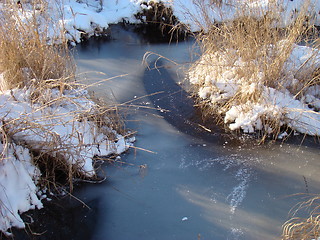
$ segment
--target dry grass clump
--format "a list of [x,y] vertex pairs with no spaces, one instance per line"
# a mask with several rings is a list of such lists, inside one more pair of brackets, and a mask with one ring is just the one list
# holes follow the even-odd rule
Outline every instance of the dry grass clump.
[[[193,16],[202,29],[195,37],[201,48],[202,58],[190,68],[191,79],[199,79],[193,82],[198,96],[198,104],[203,110],[204,116],[215,116],[218,121],[227,123],[226,114],[233,106],[244,106],[243,112],[249,111],[252,105],[264,104],[265,99],[264,91],[271,88],[283,92],[288,91],[298,99],[302,98],[309,86],[319,85],[318,73],[315,67],[316,59],[312,56],[295,72],[286,70],[286,65],[296,43],[309,43],[313,40],[318,38],[317,32],[310,21],[306,21],[306,15],[308,7],[307,3],[300,11],[290,25],[282,27],[280,23],[282,18],[282,8],[271,1],[266,8],[250,8],[245,5],[233,6],[234,16],[223,21],[223,17],[221,14],[222,21],[218,22],[211,15],[217,16],[217,7],[221,6],[221,1],[210,5],[201,0],[197,0],[201,17]],[[263,114],[259,117],[265,126],[256,128],[268,134],[277,135],[283,119],[275,117],[269,120],[266,116],[275,111],[271,109],[268,113]],[[211,98],[207,98],[209,91],[213,93]]]
[[[62,99],[62,95],[53,97],[50,90],[54,88],[60,88],[61,95],[73,76],[74,70],[74,65],[65,41],[58,45],[50,45],[47,39],[48,33],[48,29],[40,27],[45,26],[42,21],[47,21],[49,26],[50,19],[46,14],[46,1],[25,2],[18,4],[14,2],[6,2],[1,10],[0,23],[0,71],[2,74],[0,86],[1,92],[17,88],[23,88],[28,89],[31,102],[39,104],[39,108],[33,111],[42,111]],[[43,126],[40,122],[46,118],[47,122],[51,118],[58,118],[53,114],[42,115],[42,119],[36,119],[30,118],[31,114],[26,115],[5,121],[5,115],[2,119],[2,137],[5,136],[6,141],[2,141],[4,145],[15,143],[21,144],[26,146],[33,152],[35,157],[34,161],[38,166],[45,163],[52,166],[42,169],[46,175],[51,174],[50,171],[55,171],[62,168],[66,173],[70,170],[67,162],[63,160],[62,156],[61,145],[57,140],[57,134],[50,130],[54,126]],[[34,146],[29,142],[17,142],[16,135],[22,132],[27,132],[40,135],[48,140],[43,147],[38,144]],[[12,92],[12,96],[18,103],[19,101]],[[54,182],[52,178],[47,178],[48,181]],[[57,154],[57,157],[51,157]]]
[[318,239],[320,236],[320,196],[316,195],[318,196],[314,196],[308,200],[299,204],[295,212],[296,213],[299,211],[311,211],[308,218],[293,217],[282,226],[283,230],[282,239],[287,240],[303,240]]
[[[63,31],[60,35],[62,40],[58,46],[48,42],[49,27],[51,19],[45,12],[45,9],[39,7],[39,5],[46,7],[46,1],[38,3],[23,5],[22,9],[18,4],[5,4],[1,12],[0,21],[0,70],[3,74],[3,80],[0,86],[2,91],[18,87],[32,86],[37,89],[48,86],[53,87],[60,86],[63,91],[64,83],[73,75],[74,69],[74,65],[69,53]],[[29,6],[28,12],[23,10]]]

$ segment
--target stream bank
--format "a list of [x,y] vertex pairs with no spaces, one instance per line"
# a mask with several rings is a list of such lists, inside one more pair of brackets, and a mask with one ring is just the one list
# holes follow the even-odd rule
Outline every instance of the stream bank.
[[[90,84],[97,80],[110,79],[90,88],[97,97],[101,97],[121,104],[136,99],[127,109],[127,126],[137,133],[135,147],[122,157],[121,162],[103,165],[101,169],[105,172],[108,181],[98,184],[81,183],[76,186],[73,197],[66,195],[63,199],[46,203],[46,209],[24,214],[24,219],[30,223],[32,217],[36,222],[30,226],[29,234],[23,231],[15,231],[16,239],[107,239],[197,239],[199,235],[201,239],[279,239],[281,232],[281,226],[288,218],[288,212],[304,195],[298,196],[293,194],[300,193],[307,194],[320,192],[318,173],[320,169],[318,158],[320,151],[317,144],[311,144],[314,139],[307,137],[302,146],[298,140],[284,143],[280,142],[265,145],[243,144],[239,141],[231,141],[219,128],[210,128],[213,134],[202,128],[197,113],[194,109],[192,101],[181,86],[184,78],[183,70],[193,59],[194,41],[187,41],[176,44],[152,43],[146,41],[133,32],[114,25],[112,39],[100,41],[91,40],[77,47],[76,60],[80,72],[87,72],[82,80]],[[174,65],[163,60],[157,62],[158,66],[164,65],[164,68],[148,70],[141,62],[146,51],[152,51],[167,57],[180,64]],[[157,58],[155,54],[149,59],[150,67]],[[120,78],[108,79],[121,74]]]

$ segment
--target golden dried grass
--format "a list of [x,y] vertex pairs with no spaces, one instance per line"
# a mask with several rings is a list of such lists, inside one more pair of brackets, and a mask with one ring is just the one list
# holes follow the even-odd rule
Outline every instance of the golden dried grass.
[[[293,217],[285,223],[282,227],[283,231],[282,238],[284,240],[305,240],[318,239],[320,236],[320,195],[314,195],[307,200],[297,205],[297,207],[294,211]],[[309,212],[308,217],[302,218],[304,217],[296,217],[298,212]]]
[[[66,40],[62,29],[60,30],[61,42],[59,45],[50,44],[48,41],[48,35],[50,30],[48,26],[52,23],[51,19],[45,12],[46,1],[41,1],[40,3],[34,4],[29,4],[30,9],[26,12],[18,5],[13,3],[4,5],[1,13],[0,22],[0,69],[3,74],[3,80],[0,87],[2,91],[18,87],[32,86],[38,89],[42,87],[46,87],[53,83],[58,85],[63,88],[64,83],[72,77],[74,72],[74,64],[69,52]],[[39,5],[44,6],[44,9],[39,9]],[[47,24],[39,23],[39,18],[43,22]]]

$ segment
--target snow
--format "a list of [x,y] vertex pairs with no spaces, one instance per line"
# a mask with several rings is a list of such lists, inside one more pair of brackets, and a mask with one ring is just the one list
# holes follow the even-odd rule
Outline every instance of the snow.
[[187,221],[188,219],[188,217],[184,217],[180,220],[183,221]]
[[[146,5],[140,5],[144,2],[148,2],[150,1],[132,0],[116,0],[100,1],[92,0],[76,1],[72,0],[54,1],[45,1],[46,4],[39,4],[35,11],[29,3],[23,3],[22,8],[18,10],[18,14],[15,12],[14,17],[18,18],[24,22],[33,21],[34,13],[37,18],[39,29],[47,34],[49,43],[60,43],[62,34],[72,43],[79,43],[81,40],[82,34],[86,34],[88,38],[95,35],[98,35],[109,27],[109,24],[119,23],[124,21],[132,23],[137,23],[138,21],[134,15],[143,9]],[[8,8],[7,11],[17,11]],[[46,12],[42,10],[46,8]]]
[[[36,14],[38,16],[39,28],[48,33],[48,39],[54,42],[60,42],[62,31],[71,43],[77,43],[81,41],[81,36],[84,32],[89,37],[98,34],[108,28],[109,24],[122,22],[139,23],[134,15],[145,8],[151,8],[146,5],[141,3],[159,2],[159,0],[154,1],[150,0],[146,1],[138,0],[110,0],[106,1],[86,0],[75,1],[71,0],[66,0],[62,1],[48,1],[46,6],[40,6]],[[209,28],[208,24],[215,22],[228,21],[243,15],[237,11],[239,6],[250,14],[260,17],[262,11],[267,9],[273,4],[280,6],[282,11],[281,15],[282,19],[277,20],[277,25],[281,27],[289,25],[297,17],[297,12],[304,8],[305,1],[299,0],[289,1],[291,0],[284,0],[272,1],[268,0],[260,1],[251,1],[229,0],[219,6],[215,6],[208,0],[204,0],[204,8],[208,10],[210,22],[208,23],[200,13],[201,13],[201,8],[196,0],[163,0],[162,2],[171,7],[174,11],[175,16],[183,23],[189,26],[192,31],[196,31],[200,30],[200,26]],[[320,3],[316,0],[311,0],[307,15],[316,25],[320,25]],[[25,3],[19,13],[19,17],[26,21],[32,19],[33,10]],[[47,8],[50,16],[44,16],[41,12],[43,8]],[[50,23],[48,27],[47,23],[44,18],[50,19]]]
[[229,194],[227,198],[228,200],[230,199],[229,203],[230,207],[230,211],[233,215],[234,214],[237,208],[243,201],[246,195],[246,191],[248,187],[248,185],[251,175],[249,169],[245,168],[240,168],[237,172],[235,176],[238,181],[239,179],[240,183],[238,185],[233,188],[232,193]]
[[[106,1],[86,0],[75,1],[73,0],[65,0],[63,1],[48,1],[46,6],[40,6],[36,14],[38,16],[39,28],[47,32],[49,41],[58,42],[61,40],[61,34],[64,33],[67,39],[72,43],[79,43],[81,40],[81,36],[84,32],[89,37],[96,35],[108,28],[109,24],[122,22],[139,23],[134,15],[145,8],[151,8],[146,5],[141,3],[159,2],[159,0],[154,1],[150,0],[146,1],[138,0],[110,0]],[[252,1],[228,0],[219,7],[214,5],[208,0],[204,1],[205,9],[210,9],[209,14],[210,22],[208,23],[201,14],[201,8],[197,2],[193,0],[163,0],[162,2],[171,7],[174,11],[175,16],[183,23],[189,26],[192,31],[196,31],[200,30],[200,26],[207,28],[209,23],[216,22],[228,21],[243,15],[236,10],[240,6],[250,14],[260,17],[262,10],[267,10],[273,2],[281,7],[282,12],[281,15],[282,19],[277,20],[277,26],[283,27],[289,25],[297,17],[297,12],[303,9],[305,1],[299,0],[289,1],[291,0],[284,0],[272,1],[268,0],[260,1]],[[320,25],[320,3],[316,0],[311,0],[307,15],[316,25]],[[31,20],[33,11],[29,5],[25,3],[19,13],[19,17],[25,21]],[[48,13],[46,17],[42,12],[42,8],[48,8]],[[48,22],[43,19],[51,19],[48,27]]]
[[36,185],[40,177],[40,171],[33,164],[30,155],[29,150],[21,146],[10,144],[7,147],[2,144],[0,146],[2,154],[7,157],[0,161],[0,187],[1,191],[0,200],[1,204],[0,213],[0,231],[6,232],[8,228],[14,227],[23,228],[25,227],[24,223],[18,214],[30,209],[41,208],[43,207],[41,200],[37,194],[39,189]]
[[[79,164],[88,177],[94,175],[91,159],[96,154],[108,155],[112,153],[120,153],[126,150],[126,144],[124,138],[116,133],[116,138],[119,139],[117,143],[113,143],[107,139],[105,135],[94,123],[85,118],[81,119],[83,115],[90,114],[94,114],[95,104],[87,98],[87,92],[78,90],[66,91],[62,94],[57,89],[49,90],[45,93],[50,104],[42,106],[39,104],[32,104],[30,101],[29,91],[26,89],[16,89],[9,92],[5,92],[1,97],[2,106],[0,113],[4,122],[9,122],[10,130],[16,132],[13,137],[25,142],[31,144],[34,149],[41,149],[46,150],[47,146],[42,143],[61,144],[57,146],[56,154],[64,153],[69,163],[74,164]],[[21,127],[25,127],[23,131],[19,131]],[[51,149],[52,145],[47,147]]]

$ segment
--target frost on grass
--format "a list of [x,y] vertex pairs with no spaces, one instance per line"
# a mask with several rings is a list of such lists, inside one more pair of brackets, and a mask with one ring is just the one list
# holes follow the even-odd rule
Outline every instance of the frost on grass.
[[[319,50],[304,46],[293,45],[291,53],[283,65],[280,76],[280,80],[275,85],[274,81],[266,81],[263,69],[256,71],[250,76],[241,72],[254,65],[254,60],[250,64],[240,57],[236,60],[229,56],[235,53],[232,51],[204,54],[201,58],[189,72],[189,78],[191,83],[196,87],[200,102],[210,108],[215,112],[222,115],[224,123],[232,130],[240,129],[247,133],[252,133],[260,130],[271,133],[276,132],[282,126],[287,126],[298,132],[313,135],[320,135],[320,116],[319,112],[320,102],[320,86],[314,78],[312,82],[305,82],[300,80],[304,78],[312,78],[311,73],[315,73],[320,66],[320,54]],[[286,44],[283,42],[278,44],[281,47]],[[242,99],[238,99],[237,96],[242,96]]]
[[0,186],[1,190],[0,201],[0,231],[6,232],[8,228],[13,227],[23,228],[24,224],[19,215],[27,210],[42,207],[41,199],[37,194],[39,189],[37,183],[41,176],[39,169],[33,164],[31,151],[36,151],[64,161],[65,165],[74,172],[74,176],[95,177],[95,171],[92,159],[95,155],[104,156],[112,154],[117,155],[127,150],[132,143],[107,125],[109,120],[105,115],[104,119],[98,118],[99,112],[97,105],[89,99],[85,90],[66,90],[62,93],[59,89],[42,89],[42,99],[46,103],[33,103],[30,88],[7,90],[0,95],[1,135],[2,140],[0,145],[2,156],[0,163]]

